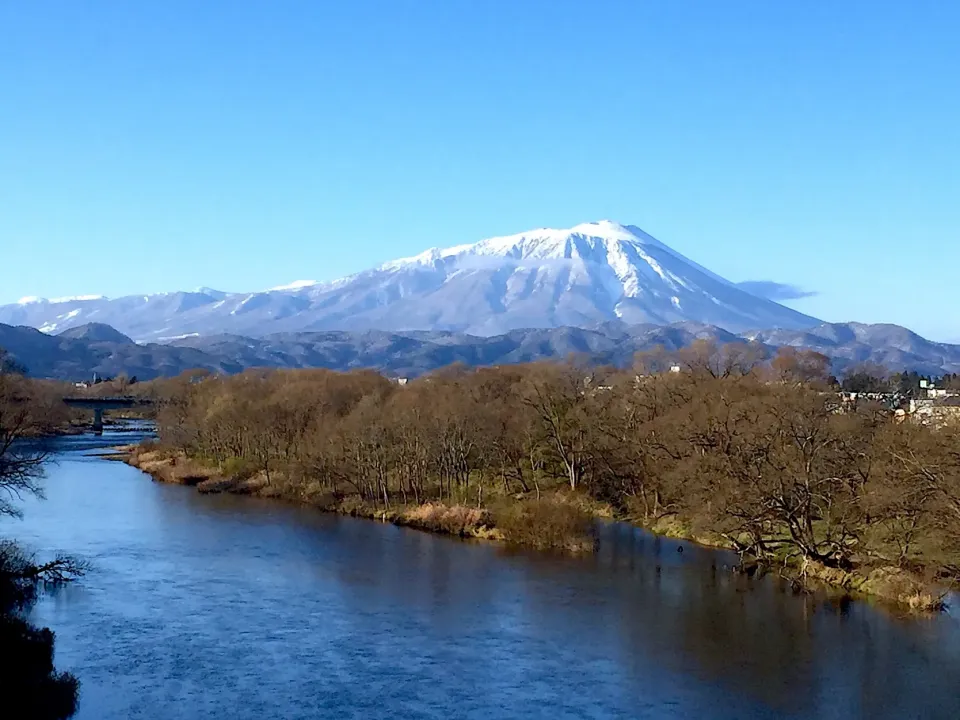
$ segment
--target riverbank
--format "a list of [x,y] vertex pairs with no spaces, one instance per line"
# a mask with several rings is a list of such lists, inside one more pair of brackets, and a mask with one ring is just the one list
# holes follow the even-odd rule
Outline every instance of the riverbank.
[[[731,540],[715,533],[696,531],[673,517],[662,517],[651,523],[635,516],[616,514],[610,506],[555,492],[545,494],[538,500],[518,496],[500,497],[491,508],[433,502],[419,504],[396,502],[387,507],[355,497],[338,498],[319,486],[290,484],[276,478],[270,481],[261,475],[248,478],[227,477],[217,469],[178,453],[132,445],[117,447],[103,458],[126,462],[161,482],[192,486],[202,493],[226,493],[278,499],[311,506],[321,511],[375,520],[435,533],[571,553],[593,552],[597,542],[588,525],[596,519],[616,520],[635,525],[654,534],[690,542],[707,548],[732,550]],[[916,574],[882,563],[842,570],[803,558],[787,558],[777,567],[746,559],[743,570],[752,573],[774,572],[804,591],[827,590],[882,603],[913,612],[934,612],[943,610],[945,593]]]
[[[824,720],[850,714],[878,718],[959,718],[960,620],[952,613],[918,619],[865,603],[790,592],[781,581],[757,581],[730,571],[730,556],[653,538],[622,523],[598,523],[599,552],[573,561],[550,553],[504,551],[502,544],[399,529],[395,525],[324,513],[296,503],[199,494],[196,490],[152,481],[130,465],[91,458],[90,450],[118,444],[125,439],[64,440],[44,482],[48,499],[27,505],[17,533],[44,558],[63,548],[98,563],[77,588],[38,603],[32,621],[56,631],[57,669],[71,671],[82,681],[79,720],[176,715],[178,708],[214,708],[217,715],[237,720],[271,720],[315,716],[321,707],[329,715],[491,717],[538,716],[633,717],[640,706],[665,715],[719,720],[754,717]],[[921,677],[924,692],[911,692]]]
[[[921,613],[934,613],[946,610],[945,599],[948,592],[916,574],[880,561],[868,567],[863,565],[847,570],[829,567],[821,563],[802,557],[785,558],[777,567],[749,558],[744,558],[742,570],[752,574],[774,573],[806,591],[822,590],[831,593],[841,592],[857,599],[875,601],[907,611]],[[638,518],[627,517],[622,519],[645,529],[654,534],[695,543],[704,547],[734,551],[734,544],[728,539],[715,533],[697,532],[673,517],[663,517],[650,524]]]
[[591,522],[598,513],[584,507],[573,498],[554,493],[546,494],[539,500],[502,498],[491,507],[480,507],[432,501],[422,503],[394,502],[387,506],[352,496],[338,498],[318,484],[303,486],[285,482],[283,478],[268,480],[261,474],[247,478],[225,476],[222,472],[179,453],[146,449],[136,444],[115,448],[101,455],[104,459],[121,461],[139,469],[160,482],[191,486],[201,493],[226,493],[284,500],[309,506],[321,511],[380,521],[434,533],[576,554],[593,552],[596,544]]

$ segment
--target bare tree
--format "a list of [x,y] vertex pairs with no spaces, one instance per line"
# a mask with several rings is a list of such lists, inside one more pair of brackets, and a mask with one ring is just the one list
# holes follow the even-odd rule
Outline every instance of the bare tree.
[[42,488],[39,482],[46,453],[26,443],[33,427],[29,392],[25,381],[21,376],[0,372],[0,515],[20,517],[18,502],[26,495],[42,496]]
[[774,375],[781,382],[807,384],[811,383],[826,384],[831,380],[831,362],[828,357],[816,351],[800,349],[789,347],[782,347],[778,351],[771,364]]
[[563,467],[571,490],[576,490],[583,479],[589,456],[587,442],[588,405],[591,396],[588,390],[593,378],[580,367],[570,364],[554,364],[545,363],[536,365],[527,377],[525,402],[536,412],[550,453]]

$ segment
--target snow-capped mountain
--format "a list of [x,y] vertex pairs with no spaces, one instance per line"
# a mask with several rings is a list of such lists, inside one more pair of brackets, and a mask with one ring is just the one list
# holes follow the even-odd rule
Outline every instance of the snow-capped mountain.
[[329,283],[300,281],[261,292],[228,294],[204,288],[195,291],[117,298],[84,297],[53,300],[26,298],[17,304],[0,306],[0,323],[28,325],[53,333],[90,322],[105,323],[139,341],[164,341],[224,332],[258,337],[274,332],[320,330],[449,330],[489,336],[520,328],[583,327],[616,320],[629,324],[695,321],[737,331],[753,328],[801,329],[818,325],[818,320],[746,291],[688,259],[636,227],[604,221],[563,229],[543,229],[441,249],[434,249]]

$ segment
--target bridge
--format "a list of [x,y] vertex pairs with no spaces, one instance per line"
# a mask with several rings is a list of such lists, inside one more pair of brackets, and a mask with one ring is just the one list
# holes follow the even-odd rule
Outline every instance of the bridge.
[[109,410],[126,409],[153,405],[152,400],[133,396],[115,396],[113,397],[64,397],[63,402],[70,407],[93,410],[94,414],[94,422],[93,429],[96,434],[103,434],[103,413]]

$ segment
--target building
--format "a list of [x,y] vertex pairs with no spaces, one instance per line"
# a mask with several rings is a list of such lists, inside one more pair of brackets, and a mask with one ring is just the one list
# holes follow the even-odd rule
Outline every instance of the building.
[[945,388],[937,388],[933,382],[921,378],[919,385],[922,395],[929,399],[939,399],[943,398],[956,397],[958,394]]
[[918,401],[911,401],[910,414],[915,420],[923,424],[941,427],[960,423],[960,397],[954,396],[947,396],[934,399],[922,399]]

